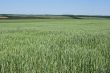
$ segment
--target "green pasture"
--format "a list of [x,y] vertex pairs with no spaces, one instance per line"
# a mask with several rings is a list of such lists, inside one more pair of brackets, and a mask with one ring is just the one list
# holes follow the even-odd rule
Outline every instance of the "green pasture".
[[0,20],[0,73],[110,73],[110,20],[108,19],[12,19],[14,20],[8,19],[4,19],[6,20]]

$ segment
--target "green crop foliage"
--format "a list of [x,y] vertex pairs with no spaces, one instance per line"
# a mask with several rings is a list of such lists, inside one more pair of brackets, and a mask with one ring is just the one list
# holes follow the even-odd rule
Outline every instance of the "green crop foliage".
[[0,20],[0,73],[110,73],[110,20],[104,19],[21,19],[17,20]]

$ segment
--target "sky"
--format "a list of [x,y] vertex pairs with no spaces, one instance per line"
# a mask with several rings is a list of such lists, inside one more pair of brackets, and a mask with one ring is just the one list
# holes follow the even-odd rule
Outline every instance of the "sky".
[[54,15],[59,14],[67,14],[82,15],[110,15],[110,0],[0,0],[0,14],[56,14]]

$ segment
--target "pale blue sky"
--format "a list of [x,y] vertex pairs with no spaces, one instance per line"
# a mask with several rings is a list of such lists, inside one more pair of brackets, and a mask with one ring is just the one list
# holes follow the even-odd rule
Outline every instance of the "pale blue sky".
[[77,14],[84,15],[110,15],[110,0],[0,0],[0,14],[72,14],[79,15]]

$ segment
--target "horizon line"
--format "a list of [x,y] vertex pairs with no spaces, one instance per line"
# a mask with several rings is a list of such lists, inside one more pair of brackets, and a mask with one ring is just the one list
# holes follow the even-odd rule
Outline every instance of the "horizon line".
[[86,14],[88,15],[84,14],[32,14],[20,13],[8,13],[10,14],[6,13],[0,13],[0,15],[6,14],[7,15],[74,15],[78,16],[76,15],[87,16],[110,16],[110,15],[103,15],[91,14]]

